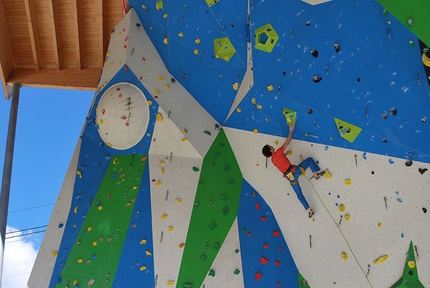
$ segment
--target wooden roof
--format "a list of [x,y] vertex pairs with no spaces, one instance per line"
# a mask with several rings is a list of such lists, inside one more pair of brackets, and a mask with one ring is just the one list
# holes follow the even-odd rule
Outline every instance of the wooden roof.
[[6,98],[10,98],[5,85],[11,86],[13,82],[20,82],[22,86],[49,87],[90,90],[95,90],[103,66],[111,31],[122,18],[126,0],[0,0],[0,75]]

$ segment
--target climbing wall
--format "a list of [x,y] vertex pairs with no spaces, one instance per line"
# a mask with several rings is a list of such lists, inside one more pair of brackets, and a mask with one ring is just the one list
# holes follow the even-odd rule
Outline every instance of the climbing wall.
[[[276,1],[209,1],[129,0],[131,9],[111,33],[111,40],[97,90],[29,282],[29,287],[234,287],[405,287],[430,287],[430,257],[428,249],[429,207],[430,131],[427,120],[430,116],[430,77],[425,59],[428,44],[423,0],[408,8],[401,2],[368,0],[348,1],[336,0]],[[288,134],[288,126],[296,126],[287,155],[294,165],[311,156],[327,174],[316,180],[309,169],[298,179],[304,195],[316,214],[310,219],[286,179],[260,151],[265,144],[280,148]]]

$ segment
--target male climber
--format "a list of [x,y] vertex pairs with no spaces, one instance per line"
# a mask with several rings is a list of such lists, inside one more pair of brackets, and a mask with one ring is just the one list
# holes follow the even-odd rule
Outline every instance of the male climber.
[[286,156],[284,150],[290,143],[292,139],[292,134],[295,127],[290,125],[289,129],[289,133],[284,144],[280,148],[276,150],[270,145],[265,145],[262,150],[263,155],[269,158],[270,156],[273,164],[280,170],[284,177],[288,179],[299,200],[308,212],[310,218],[314,215],[314,211],[310,207],[303,194],[302,193],[301,188],[298,182],[298,177],[303,174],[306,169],[310,167],[313,173],[313,178],[318,179],[325,173],[325,171],[319,172],[320,168],[313,159],[309,157],[301,162],[298,166],[292,164]]

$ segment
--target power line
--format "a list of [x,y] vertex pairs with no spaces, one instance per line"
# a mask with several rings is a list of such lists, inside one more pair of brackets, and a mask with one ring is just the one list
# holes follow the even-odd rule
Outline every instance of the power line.
[[12,232],[7,232],[6,235],[14,233],[26,231],[35,229],[44,228],[48,226],[46,225],[42,225],[44,226],[38,226],[30,228],[23,229],[19,230],[11,231]]
[[6,240],[18,237],[23,237],[29,235],[40,233],[42,233],[46,231],[46,229],[44,230],[33,232],[28,233],[19,235],[6,237],[5,240]]
[[3,279],[7,279],[11,278],[25,275],[31,273],[29,272],[25,272],[27,273],[23,273],[19,274],[6,277],[3,277]]
[[39,208],[53,205],[56,203],[49,203],[51,204],[47,204],[36,206],[21,209],[19,210],[11,211],[7,214],[10,214],[23,211]]

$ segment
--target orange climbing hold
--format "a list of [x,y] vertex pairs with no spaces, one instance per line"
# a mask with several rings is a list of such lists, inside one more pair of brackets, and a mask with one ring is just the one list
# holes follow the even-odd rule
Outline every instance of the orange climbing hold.
[[269,262],[265,257],[261,257],[260,260],[260,264],[268,264]]
[[262,273],[261,272],[257,272],[255,276],[255,280],[258,281],[262,278]]

